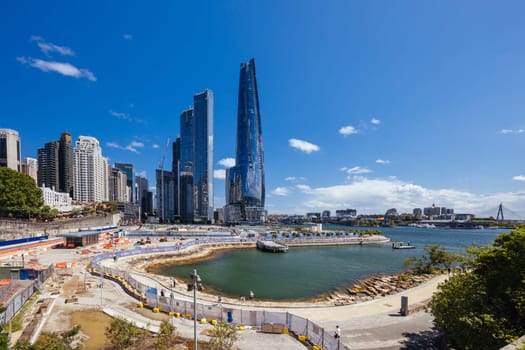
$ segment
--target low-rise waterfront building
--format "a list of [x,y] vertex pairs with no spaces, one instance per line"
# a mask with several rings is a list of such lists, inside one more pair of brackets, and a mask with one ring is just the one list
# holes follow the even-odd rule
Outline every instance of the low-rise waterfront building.
[[53,209],[56,209],[63,212],[72,210],[72,199],[68,193],[59,192],[47,187],[43,186],[41,187],[44,204],[48,206]]

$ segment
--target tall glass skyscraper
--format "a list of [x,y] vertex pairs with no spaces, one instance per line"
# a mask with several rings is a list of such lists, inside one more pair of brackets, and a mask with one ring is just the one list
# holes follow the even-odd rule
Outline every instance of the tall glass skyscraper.
[[260,112],[254,58],[247,63],[241,64],[239,85],[237,131],[236,148],[236,165],[226,171],[226,204],[224,213],[226,223],[258,223],[266,221],[266,211],[264,210],[265,200],[264,158]]
[[206,89],[205,92],[194,94],[194,107],[181,113],[180,126],[181,135],[180,141],[179,187],[178,189],[181,221],[187,223],[195,222],[202,223],[211,223],[213,219],[213,114],[214,98],[212,90]]

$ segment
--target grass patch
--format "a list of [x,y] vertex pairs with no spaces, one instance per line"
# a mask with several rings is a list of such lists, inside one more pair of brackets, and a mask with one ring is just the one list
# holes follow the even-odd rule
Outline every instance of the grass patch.
[[[23,329],[23,322],[24,316],[27,311],[37,300],[41,293],[37,290],[26,302],[13,318],[5,325],[3,325],[3,330],[7,332],[11,329],[11,332],[15,332],[19,331]],[[8,324],[11,323],[11,326]]]

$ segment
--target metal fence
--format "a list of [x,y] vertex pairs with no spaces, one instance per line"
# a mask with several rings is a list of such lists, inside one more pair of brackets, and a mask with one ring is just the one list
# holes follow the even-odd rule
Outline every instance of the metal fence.
[[[37,281],[32,281],[29,285],[25,287],[17,286],[17,289],[13,296],[9,298],[9,299],[4,305],[6,311],[0,314],[0,324],[7,324],[9,320],[11,320],[27,301],[33,294],[36,290]],[[19,283],[15,281],[13,283],[15,286]]]
[[[310,320],[285,312],[262,310],[248,310],[236,305],[225,305],[219,302],[198,301],[195,318],[199,319],[203,318],[221,320],[229,323],[260,327],[266,323],[283,324],[295,334],[307,336],[310,342],[320,346],[325,350],[344,350],[348,348],[342,344],[332,334]],[[141,254],[146,254],[162,252],[171,252],[198,244],[214,244],[234,241],[239,243],[239,239],[231,238],[222,238],[210,240],[203,239],[185,242],[182,246],[169,246],[149,248],[142,248],[99,255],[91,259],[92,272],[106,277],[120,283],[126,291],[151,307],[158,307],[165,311],[179,312],[181,317],[193,318],[194,303],[180,298],[173,294],[167,296],[160,294],[150,285],[143,284],[131,276],[128,272],[100,265],[102,260]],[[243,241],[254,241],[258,240],[248,238]]]

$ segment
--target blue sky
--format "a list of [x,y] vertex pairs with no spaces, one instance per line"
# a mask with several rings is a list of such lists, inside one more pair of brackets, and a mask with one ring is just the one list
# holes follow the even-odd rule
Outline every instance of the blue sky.
[[[0,77],[0,126],[20,131],[23,157],[36,157],[36,149],[68,130],[76,141],[79,135],[96,136],[110,162],[130,162],[154,184],[154,172],[161,159],[166,139],[178,137],[180,112],[191,105],[193,94],[210,87],[215,93],[215,167],[217,177],[234,156],[239,64],[254,57],[256,61],[265,153],[267,207],[270,213],[293,213],[354,208],[360,213],[382,213],[393,206],[402,212],[434,204],[484,216],[495,215],[500,201],[520,218],[525,211],[525,167],[522,154],[525,144],[525,20],[525,5],[518,1],[286,1],[244,1],[154,2],[126,1],[58,2],[12,1],[0,3]],[[224,205],[224,179],[215,178],[215,207]],[[170,151],[165,164],[172,163]]]

